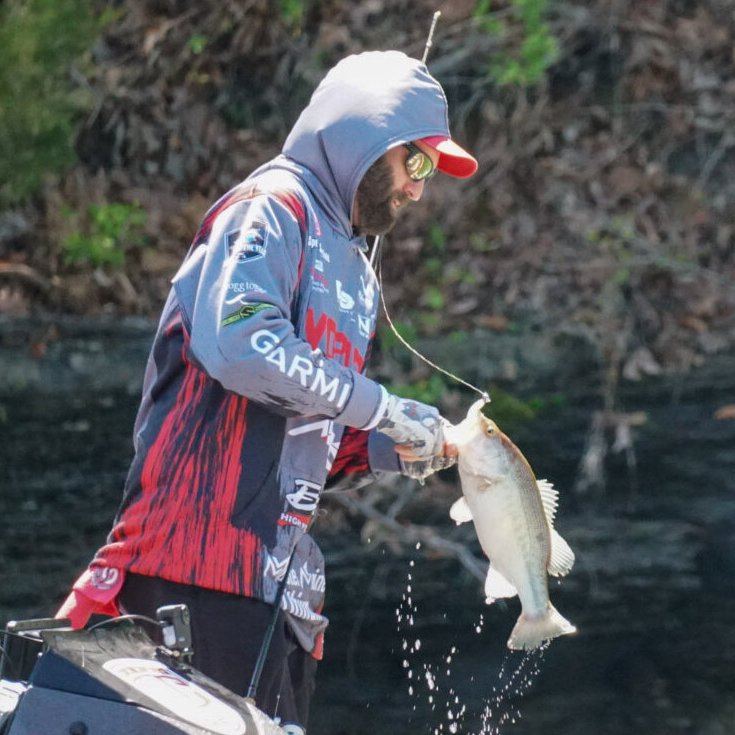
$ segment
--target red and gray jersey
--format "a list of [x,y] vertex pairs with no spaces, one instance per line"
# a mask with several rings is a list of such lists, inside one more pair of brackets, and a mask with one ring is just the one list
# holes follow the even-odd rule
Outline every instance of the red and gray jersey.
[[146,372],[143,398],[135,426],[135,457],[127,479],[123,503],[110,536],[92,563],[271,601],[295,551],[282,604],[297,635],[308,651],[327,622],[321,613],[324,597],[324,559],[307,531],[329,477],[341,480],[399,468],[389,439],[369,430],[381,401],[381,387],[363,375],[378,310],[378,283],[365,255],[365,239],[352,234],[351,211],[357,185],[369,166],[392,145],[431,135],[448,135],[444,95],[423,64],[397,52],[368,53],[341,62],[322,82],[278,155],[219,200],[208,212],[173,283],[153,345]]

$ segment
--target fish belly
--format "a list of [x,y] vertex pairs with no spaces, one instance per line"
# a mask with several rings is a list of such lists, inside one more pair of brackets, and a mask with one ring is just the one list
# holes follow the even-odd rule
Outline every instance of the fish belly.
[[538,614],[546,608],[548,601],[548,591],[546,567],[549,553],[549,532],[544,520],[535,513],[528,513],[528,500],[522,498],[518,488],[511,483],[501,482],[484,491],[464,493],[472,513],[478,539],[493,568],[509,581],[516,589],[524,611],[531,615]]

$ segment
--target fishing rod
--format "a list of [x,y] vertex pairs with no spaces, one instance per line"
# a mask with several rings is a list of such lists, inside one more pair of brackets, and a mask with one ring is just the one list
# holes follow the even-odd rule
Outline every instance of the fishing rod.
[[[433,362],[409,344],[396,328],[388,312],[382,288],[382,269],[379,258],[381,242],[381,235],[376,235],[373,240],[373,245],[369,260],[369,264],[377,274],[380,289],[381,302],[386,319],[392,331],[401,344],[410,352],[434,369],[479,394],[486,403],[490,402],[489,394]],[[421,61],[425,64],[430,50],[433,44],[433,39],[436,26],[442,11],[437,10],[433,15],[431,24]]]
[[[438,10],[434,12],[429,32],[426,41],[421,61],[425,64],[428,57],[428,54],[433,44],[433,37],[438,20],[441,15],[441,11]],[[373,240],[373,246],[369,260],[371,267],[375,268],[375,265],[380,247],[381,239],[380,235],[376,235]]]
[[287,566],[283,577],[279,582],[273,604],[273,612],[267,628],[265,632],[247,692],[246,698],[250,700],[255,704],[258,685],[263,671],[281,609],[281,605],[291,568],[295,556],[296,546],[295,544],[289,557]]

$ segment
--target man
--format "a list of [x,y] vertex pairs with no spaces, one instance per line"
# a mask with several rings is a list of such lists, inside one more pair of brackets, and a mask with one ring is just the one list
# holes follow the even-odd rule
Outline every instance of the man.
[[388,470],[418,477],[452,460],[442,434],[443,419],[434,407],[396,397],[363,374],[378,310],[377,281],[366,257],[366,236],[387,233],[407,205],[420,199],[428,178],[438,170],[462,178],[478,168],[475,159],[449,139],[446,96],[423,64],[397,51],[366,53],[346,58],[327,74],[289,134],[281,153],[216,202],[206,215],[172,286],[152,349],[135,430],[135,454],[114,528],[59,613],[80,626],[91,610],[154,615],[159,605],[183,602],[190,608],[196,667],[239,694],[246,693],[282,579],[286,580],[280,615],[257,692],[257,705],[296,733],[304,732],[326,618],[321,613],[324,597],[324,559],[308,531],[324,486]]

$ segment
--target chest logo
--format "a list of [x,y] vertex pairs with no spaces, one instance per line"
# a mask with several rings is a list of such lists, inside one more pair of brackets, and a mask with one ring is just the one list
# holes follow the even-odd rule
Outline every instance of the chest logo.
[[341,281],[337,280],[336,285],[338,300],[340,309],[346,311],[350,311],[354,308],[355,302],[354,297],[344,290]]

